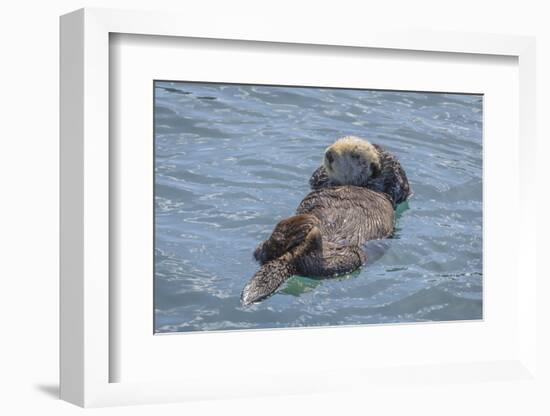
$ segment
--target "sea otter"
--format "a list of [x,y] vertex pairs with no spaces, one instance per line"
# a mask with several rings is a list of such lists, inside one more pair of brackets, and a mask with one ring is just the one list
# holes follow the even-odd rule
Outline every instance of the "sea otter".
[[347,136],[339,139],[326,149],[322,166],[314,172],[309,181],[311,189],[315,190],[337,185],[353,185],[368,188],[375,191],[387,194],[395,206],[407,200],[413,194],[406,175],[397,158],[377,144],[372,144],[368,141],[354,136]]
[[270,295],[291,276],[295,274],[316,278],[329,277],[350,272],[360,267],[367,260],[361,246],[368,240],[386,238],[392,235],[394,227],[394,209],[387,195],[364,188],[355,186],[338,186],[312,191],[302,200],[294,216],[284,219],[277,224],[269,239],[259,245],[254,254],[261,267],[244,288],[241,297],[241,304],[246,305],[260,301]]
[[269,238],[256,248],[254,256],[262,266],[247,284],[241,293],[241,304],[246,305],[260,301],[270,295],[291,276],[295,274],[316,278],[323,278],[351,272],[366,262],[367,258],[362,248],[363,244],[370,240],[390,237],[394,229],[394,206],[410,196],[410,190],[406,176],[397,159],[377,146],[358,138],[348,136],[337,141],[325,151],[324,167],[317,169],[310,181],[313,190],[300,202],[295,215],[279,222]]

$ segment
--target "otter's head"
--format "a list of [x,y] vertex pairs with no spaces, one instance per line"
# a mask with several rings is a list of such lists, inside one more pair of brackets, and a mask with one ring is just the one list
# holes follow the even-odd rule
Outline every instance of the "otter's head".
[[369,178],[379,176],[381,168],[380,155],[374,146],[366,140],[353,136],[347,136],[337,140],[337,141],[326,149],[323,163],[328,176],[332,182],[341,185],[349,185],[364,186]]

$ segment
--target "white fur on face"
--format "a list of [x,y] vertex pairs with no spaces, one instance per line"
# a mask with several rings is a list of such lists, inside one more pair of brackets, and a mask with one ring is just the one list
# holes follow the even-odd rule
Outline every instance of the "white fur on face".
[[328,175],[332,182],[342,185],[364,185],[372,174],[372,164],[380,165],[379,156],[377,151],[371,143],[366,140],[353,136],[346,136],[338,140],[326,149],[323,163]]

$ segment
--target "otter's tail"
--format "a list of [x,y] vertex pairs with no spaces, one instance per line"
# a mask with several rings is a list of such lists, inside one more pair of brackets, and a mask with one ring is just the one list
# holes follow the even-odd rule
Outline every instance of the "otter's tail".
[[269,296],[274,292],[291,276],[296,273],[293,264],[289,260],[286,255],[284,255],[276,259],[263,264],[259,271],[254,275],[244,288],[241,295],[241,304],[245,306],[262,300]]
[[278,223],[269,239],[260,245],[256,250],[254,255],[262,265],[259,271],[255,274],[242,291],[241,302],[244,306],[259,301],[274,293],[291,275],[296,274],[296,261],[316,250],[321,250],[322,239],[318,226],[320,221],[312,215],[303,214],[293,216],[283,220]]

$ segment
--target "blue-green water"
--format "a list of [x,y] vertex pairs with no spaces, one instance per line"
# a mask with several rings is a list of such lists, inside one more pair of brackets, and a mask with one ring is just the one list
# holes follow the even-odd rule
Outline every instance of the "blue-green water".
[[[157,332],[212,330],[477,319],[482,318],[482,96],[468,95],[306,88],[155,82],[155,328]],[[371,261],[361,270],[344,277],[319,281],[295,276],[273,296],[255,306],[241,307],[239,299],[241,290],[258,268],[251,255],[256,245],[268,236],[278,221],[292,214],[300,201],[308,192],[308,178],[321,161],[324,149],[336,139],[345,135],[355,135],[367,138],[397,155],[406,171],[415,195],[398,209],[397,231],[394,239],[369,243],[366,248]]]

